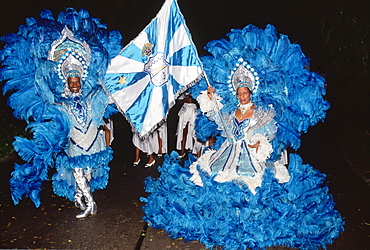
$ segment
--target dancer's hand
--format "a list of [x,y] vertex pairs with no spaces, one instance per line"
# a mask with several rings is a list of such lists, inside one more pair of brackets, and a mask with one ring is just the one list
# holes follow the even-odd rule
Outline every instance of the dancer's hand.
[[252,148],[256,148],[256,154],[258,151],[258,149],[260,145],[260,141],[258,141],[254,144],[248,144],[248,146]]
[[213,98],[213,94],[215,91],[211,85],[209,85],[207,90],[207,94],[210,99],[212,100]]

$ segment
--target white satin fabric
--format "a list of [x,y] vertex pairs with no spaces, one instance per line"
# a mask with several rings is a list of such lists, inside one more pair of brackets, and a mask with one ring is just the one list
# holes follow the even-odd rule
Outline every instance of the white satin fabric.
[[162,154],[167,153],[168,148],[167,147],[167,122],[160,126],[160,127],[147,137],[143,140],[135,133],[133,133],[133,136],[132,141],[135,147],[139,148],[141,151],[149,155],[153,153],[158,153],[159,151],[159,142],[158,137],[162,139]]

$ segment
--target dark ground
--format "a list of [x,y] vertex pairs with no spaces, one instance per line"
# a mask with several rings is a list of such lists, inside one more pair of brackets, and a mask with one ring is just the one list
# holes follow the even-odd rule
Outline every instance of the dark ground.
[[[134,156],[134,149],[131,142],[131,133],[127,123],[121,115],[115,116],[115,140],[112,146],[115,152],[111,167],[110,181],[106,189],[94,191],[94,197],[98,205],[98,215],[76,220],[75,216],[79,211],[72,202],[60,197],[56,197],[52,192],[50,182],[45,183],[41,197],[42,205],[37,209],[28,198],[24,199],[15,207],[10,199],[8,181],[14,162],[20,162],[18,157],[1,164],[0,173],[1,182],[0,186],[1,210],[1,235],[0,248],[45,249],[183,249],[205,249],[204,245],[198,242],[190,242],[186,243],[180,239],[173,240],[165,232],[149,227],[144,237],[142,230],[145,224],[141,219],[143,215],[139,198],[146,195],[143,188],[143,180],[149,176],[158,177],[157,166],[149,169],[144,168],[145,158],[143,154],[141,164],[137,167],[131,166]],[[368,155],[359,156],[355,147],[349,147],[344,151],[348,161],[344,158],[343,149],[338,129],[331,123],[331,116],[329,111],[327,122],[312,128],[309,133],[303,136],[303,144],[299,152],[305,162],[314,166],[328,175],[328,185],[340,212],[345,219],[345,231],[327,249],[370,249],[370,186],[351,168],[362,169],[358,166],[369,166]],[[169,148],[174,148],[174,135],[176,106],[169,119]],[[370,173],[363,169],[363,177]],[[270,249],[287,249],[278,247]],[[140,237],[143,241],[140,248]],[[345,146],[352,146],[347,142]],[[369,135],[366,140],[370,141]]]

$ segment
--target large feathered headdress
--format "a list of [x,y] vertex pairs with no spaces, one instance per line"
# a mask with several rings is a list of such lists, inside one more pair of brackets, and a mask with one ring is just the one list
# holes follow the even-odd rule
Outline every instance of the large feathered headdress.
[[229,75],[230,80],[226,81],[229,83],[230,91],[232,91],[232,93],[236,94],[237,89],[243,87],[247,87],[251,92],[256,93],[258,89],[258,86],[260,82],[259,79],[258,74],[253,67],[251,67],[248,63],[243,60],[243,58],[240,58],[233,69],[231,71],[230,77]]
[[52,43],[51,48],[49,52],[48,59],[54,61],[58,63],[57,70],[59,78],[64,82],[66,82],[67,78],[77,76],[81,78],[83,82],[88,75],[88,67],[90,63],[91,57],[91,53],[90,49],[88,45],[85,41],[82,42],[75,38],[70,30],[65,26],[61,33],[61,37]]
[[[274,109],[278,128],[276,139],[272,141],[274,149],[273,158],[279,156],[282,149],[288,147],[295,149],[300,148],[300,137],[301,133],[307,132],[308,128],[324,118],[329,107],[329,103],[324,99],[325,91],[325,79],[318,74],[309,70],[309,60],[303,53],[299,45],[291,43],[286,35],[278,34],[274,26],[269,25],[264,29],[257,28],[251,24],[240,30],[238,29],[233,30],[228,34],[229,40],[222,39],[209,42],[205,48],[210,52],[212,56],[205,56],[201,58],[206,73],[211,84],[222,98],[223,108],[221,112],[233,113],[237,107],[238,101],[234,94],[238,86],[246,86],[253,91],[252,100],[257,106]],[[214,135],[210,128],[218,128],[205,118],[199,117],[197,129],[197,134]],[[202,81],[190,90],[195,99],[199,92],[207,88],[206,82]]]

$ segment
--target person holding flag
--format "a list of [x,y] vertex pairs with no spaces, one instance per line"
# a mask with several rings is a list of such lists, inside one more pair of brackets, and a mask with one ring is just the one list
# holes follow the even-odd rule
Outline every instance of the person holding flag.
[[[188,159],[182,166],[177,151],[170,153],[159,168],[160,176],[156,178],[149,177],[145,182],[146,197],[142,197],[144,215],[144,220],[152,227],[165,230],[173,239],[182,238],[187,241],[198,240],[208,248],[221,247],[225,249],[255,249],[277,246],[307,249],[317,249],[333,242],[343,230],[343,219],[338,211],[325,183],[325,175],[305,164],[297,154],[290,154],[288,167],[286,167],[285,154],[287,148],[298,149],[300,145],[300,134],[306,132],[309,127],[324,119],[330,104],[325,100],[324,78],[308,69],[309,62],[298,44],[291,44],[286,35],[278,35],[274,26],[269,25],[263,30],[250,24],[241,30],[232,30],[228,35],[230,40],[223,39],[212,41],[206,47],[212,56],[201,57],[206,77],[188,90],[199,103],[204,116],[196,121],[196,131],[199,136],[217,135],[213,148],[207,150],[199,159],[190,154]],[[187,62],[193,60],[186,57]]]

